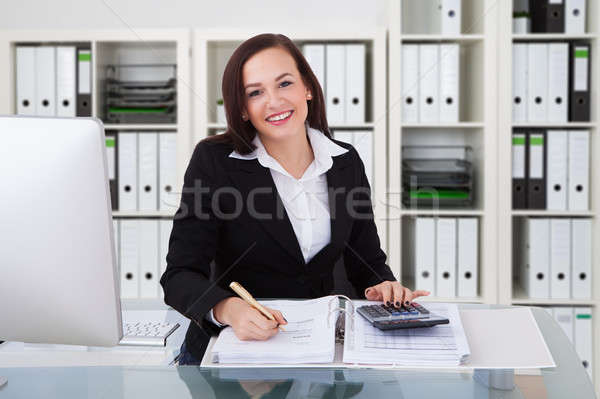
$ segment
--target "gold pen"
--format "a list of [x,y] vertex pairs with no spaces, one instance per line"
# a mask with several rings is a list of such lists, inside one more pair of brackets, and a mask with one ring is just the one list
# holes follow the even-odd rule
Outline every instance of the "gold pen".
[[[266,317],[270,320],[277,321],[271,312],[270,312],[258,302],[256,301],[250,293],[237,282],[230,282],[230,288],[235,292],[245,301],[251,306],[258,310],[260,312]],[[279,324],[278,326],[281,331],[286,331]]]

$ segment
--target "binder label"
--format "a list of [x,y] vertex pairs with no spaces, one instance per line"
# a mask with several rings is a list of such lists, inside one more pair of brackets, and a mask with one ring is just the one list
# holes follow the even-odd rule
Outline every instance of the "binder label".
[[512,172],[513,178],[525,178],[525,135],[514,135],[512,144]]
[[530,173],[529,177],[531,178],[542,179],[543,177],[544,145],[544,139],[542,135],[530,135],[530,166],[529,171]]
[[106,152],[108,164],[108,174],[109,180],[114,180],[116,175],[115,166],[115,139],[111,137],[107,137],[105,141],[106,143]]
[[589,52],[587,47],[575,47],[574,52],[575,63],[574,70],[574,78],[575,80],[574,85],[575,91],[588,91],[588,64]]

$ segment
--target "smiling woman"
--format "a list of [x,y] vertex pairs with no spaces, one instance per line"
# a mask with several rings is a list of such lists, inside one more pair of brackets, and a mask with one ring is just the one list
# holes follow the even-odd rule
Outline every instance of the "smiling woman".
[[[327,137],[331,137],[326,118],[324,95],[316,77],[303,55],[290,39],[281,34],[261,34],[246,41],[236,49],[228,62],[223,75],[222,88],[228,128],[224,134],[215,136],[215,140],[223,140],[232,143],[236,151],[241,154],[248,154],[256,148],[251,144],[257,132],[264,133],[267,138],[277,139],[284,135],[292,135],[304,130],[304,123],[324,133]],[[280,112],[292,111],[289,122],[283,121],[280,125],[286,125],[284,131],[269,129],[279,125],[274,121],[268,122],[267,118],[276,116]]]
[[269,320],[228,289],[230,281],[237,281],[257,298],[314,298],[327,295],[333,290],[333,267],[342,256],[348,278],[356,290],[367,298],[398,307],[427,292],[409,290],[395,280],[382,250],[373,217],[369,186],[362,161],[353,146],[332,139],[327,124],[322,89],[305,59],[290,39],[282,35],[264,34],[249,39],[237,48],[225,68],[222,89],[228,124],[226,133],[203,140],[197,145],[185,175],[181,204],[174,219],[167,259],[167,268],[161,279],[166,303],[192,320],[182,350],[180,364],[197,364],[202,357],[210,336],[229,324],[240,340],[266,340],[278,333],[278,325],[288,323],[281,312],[269,308],[276,320]]

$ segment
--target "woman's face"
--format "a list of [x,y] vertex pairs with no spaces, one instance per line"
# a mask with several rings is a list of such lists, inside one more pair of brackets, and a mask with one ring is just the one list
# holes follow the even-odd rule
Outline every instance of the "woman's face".
[[245,103],[246,110],[242,114],[249,119],[262,137],[271,140],[283,140],[296,135],[305,133],[304,125],[308,112],[307,99],[311,98],[308,89],[304,84],[293,58],[286,50],[275,47],[260,51],[247,60],[242,69],[243,76]]

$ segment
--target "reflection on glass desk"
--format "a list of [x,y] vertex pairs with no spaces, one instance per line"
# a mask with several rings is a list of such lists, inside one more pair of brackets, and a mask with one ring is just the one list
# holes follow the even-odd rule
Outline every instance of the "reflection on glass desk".
[[[153,367],[91,367],[3,368],[0,364],[0,376],[8,377],[8,384],[0,389],[0,398],[142,398],[324,398],[427,398],[432,397],[455,398],[593,398],[595,393],[588,376],[568,339],[552,318],[542,308],[531,308],[556,363],[556,368],[543,369],[538,373],[518,374],[515,378],[516,387],[511,391],[502,391],[487,388],[474,380],[471,372],[425,370],[345,369],[326,368],[312,369],[274,368],[206,369],[193,366],[169,367],[165,366]],[[464,307],[490,307],[486,305],[460,305]]]

